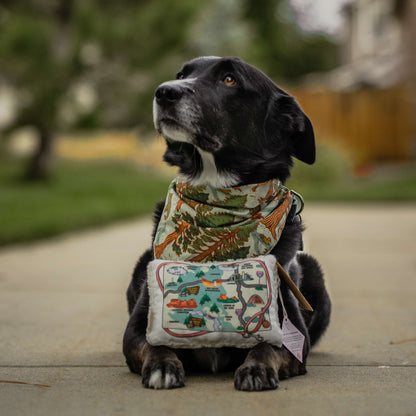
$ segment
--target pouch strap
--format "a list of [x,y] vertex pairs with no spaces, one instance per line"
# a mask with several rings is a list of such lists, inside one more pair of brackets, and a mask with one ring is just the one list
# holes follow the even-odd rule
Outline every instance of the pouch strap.
[[297,287],[293,281],[280,264],[281,263],[277,262],[276,261],[278,270],[279,276],[283,278],[296,298],[301,304],[304,308],[312,312],[313,312],[313,309],[309,303]]

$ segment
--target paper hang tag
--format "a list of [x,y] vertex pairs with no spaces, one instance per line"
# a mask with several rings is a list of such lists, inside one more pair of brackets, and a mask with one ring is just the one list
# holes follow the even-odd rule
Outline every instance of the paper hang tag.
[[292,323],[287,317],[284,317],[282,325],[283,337],[283,344],[295,357],[297,359],[302,363],[303,361],[303,349],[305,337]]

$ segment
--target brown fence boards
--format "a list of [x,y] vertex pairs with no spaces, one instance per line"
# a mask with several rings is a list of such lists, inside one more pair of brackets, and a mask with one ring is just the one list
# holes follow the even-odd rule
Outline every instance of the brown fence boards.
[[369,89],[361,89],[356,91],[340,92],[307,88],[301,89],[292,89],[291,92],[311,119],[315,129],[318,143],[335,145],[345,150],[357,161],[389,160],[393,161],[408,160],[414,157],[413,152],[414,142],[416,135],[414,109],[409,89],[403,86],[381,90]]

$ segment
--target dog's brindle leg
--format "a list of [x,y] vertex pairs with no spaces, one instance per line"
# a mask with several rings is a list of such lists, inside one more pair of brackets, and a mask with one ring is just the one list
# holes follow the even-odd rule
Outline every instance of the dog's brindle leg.
[[162,388],[168,388],[166,389],[181,387],[185,386],[185,373],[182,363],[178,358],[174,351],[167,347],[159,346],[152,346],[146,342],[141,351],[141,358],[143,363],[142,372],[142,382],[145,387],[157,389]]
[[142,375],[142,384],[148,388],[160,389],[164,388],[169,389],[185,386],[185,374],[183,366],[181,362],[176,355],[170,348],[161,346],[152,346],[144,340],[141,342],[139,341],[136,348],[131,349],[127,354],[126,350],[127,363],[131,371]]
[[236,371],[234,378],[235,389],[248,391],[277,389],[278,385],[278,371],[282,361],[280,356],[276,350],[269,344],[265,343],[261,343],[250,350],[245,361]]
[[185,374],[183,366],[174,351],[167,347],[159,346],[152,346],[148,344],[145,337],[147,322],[148,298],[148,294],[147,290],[142,290],[139,299],[134,308],[131,315],[124,335],[123,344],[123,351],[125,355],[127,364],[132,372],[138,373],[142,375],[142,382],[145,387],[154,389],[167,388],[167,389],[181,387],[185,386]]
[[250,350],[245,361],[235,372],[234,381],[235,388],[239,390],[250,391],[256,391],[276,389],[279,383],[279,377],[284,378],[297,375],[306,374],[305,366],[295,359],[284,347],[278,348],[264,342],[259,344]]
[[[264,342],[259,344],[250,350],[245,361],[236,371],[234,379],[236,388],[240,390],[254,391],[276,389],[278,386],[279,378],[285,378],[306,374],[306,358],[310,349],[309,338],[306,327],[300,315],[299,308],[295,299],[288,289],[286,284],[282,283],[281,289],[285,300],[285,307],[287,312],[291,318],[292,322],[302,333],[305,337],[305,341],[303,347],[303,363],[301,363],[284,347],[278,348]],[[279,314],[280,322],[282,319],[282,308],[279,308]]]

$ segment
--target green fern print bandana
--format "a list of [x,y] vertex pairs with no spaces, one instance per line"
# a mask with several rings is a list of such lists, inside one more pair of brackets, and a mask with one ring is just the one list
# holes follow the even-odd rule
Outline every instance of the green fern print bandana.
[[286,219],[292,204],[292,197],[289,190],[283,186],[279,180],[275,179],[263,183],[226,188],[216,188],[206,185],[193,186],[188,183],[182,182],[177,178],[170,185],[163,213],[155,235],[154,248],[155,259],[178,260],[197,262],[223,261],[256,257],[267,254],[271,251],[278,241],[285,224]]

